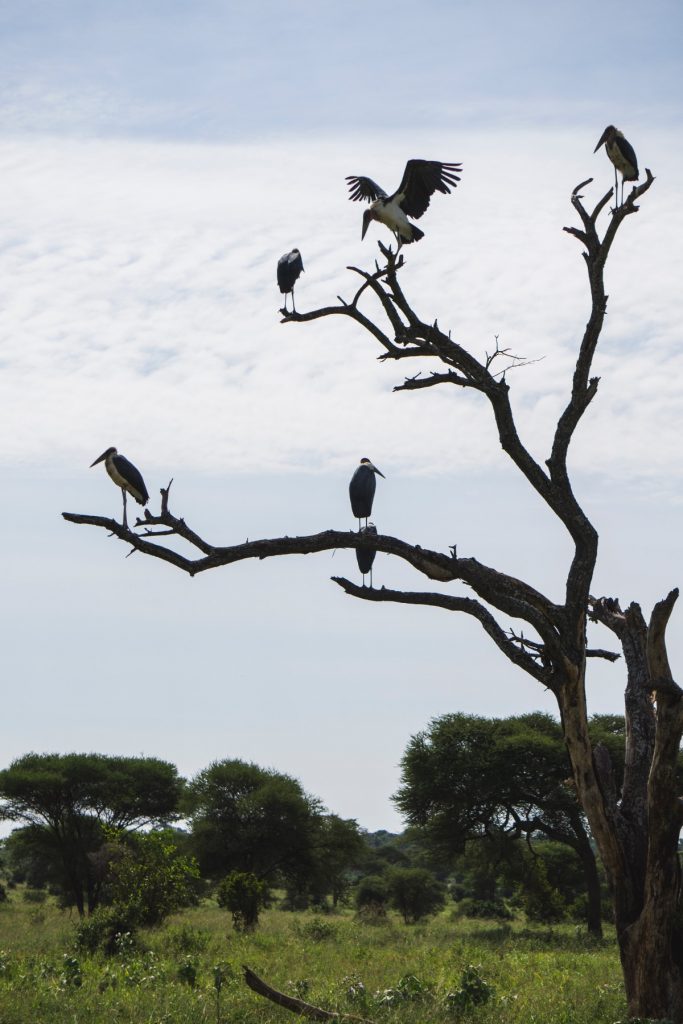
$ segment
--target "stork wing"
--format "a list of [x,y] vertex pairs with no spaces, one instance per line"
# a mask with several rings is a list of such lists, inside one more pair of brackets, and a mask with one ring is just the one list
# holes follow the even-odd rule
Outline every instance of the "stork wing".
[[380,198],[386,198],[386,192],[377,184],[368,177],[360,176],[347,176],[345,180],[349,183],[349,187],[350,193],[349,198],[353,201],[361,200],[374,201]]
[[407,162],[402,181],[399,187],[392,198],[396,198],[400,207],[406,215],[416,219],[420,218],[429,206],[431,196],[436,191],[450,195],[451,187],[455,188],[460,179],[462,165],[458,163],[446,163],[417,159],[412,159]]
[[296,281],[304,269],[301,256],[300,251],[295,249],[285,254],[279,259],[277,267],[277,282],[282,294],[291,292]]
[[145,505],[149,501],[149,496],[144,481],[140,472],[126,457],[118,453],[112,457],[112,460],[115,470],[128,486],[127,488],[139,504]]
[[634,150],[630,143],[622,136],[617,135],[614,141],[622,156],[631,166],[635,170],[636,181],[638,177],[638,167],[636,155]]

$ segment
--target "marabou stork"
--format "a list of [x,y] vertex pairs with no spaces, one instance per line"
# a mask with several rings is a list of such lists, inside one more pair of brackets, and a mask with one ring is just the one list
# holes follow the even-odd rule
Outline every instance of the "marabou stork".
[[[376,550],[368,547],[358,547],[356,550],[356,556],[359,569],[363,576],[363,586],[365,586],[365,575],[370,573],[370,589],[373,585],[372,580],[372,569],[376,554]],[[361,529],[360,534],[375,536],[377,535],[377,528],[371,523]]]
[[379,469],[375,467],[369,459],[364,456],[353,474],[349,487],[349,493],[353,515],[359,520],[359,532],[361,532],[361,519],[365,518],[365,526],[368,526],[367,520],[371,514],[376,485],[376,475],[385,476]]
[[294,286],[300,275],[304,270],[301,255],[298,248],[294,248],[279,259],[277,267],[277,282],[281,292],[285,295],[285,304],[284,309],[287,313],[287,304],[286,297],[290,292],[292,296],[292,308],[295,313],[294,297]]
[[457,186],[462,168],[461,163],[447,163],[418,159],[412,159],[407,162],[400,185],[394,193],[388,196],[383,189],[368,177],[360,176],[349,176],[345,179],[349,184],[351,201],[366,200],[371,202],[371,207],[363,214],[362,235],[363,239],[371,221],[376,220],[388,227],[396,235],[398,247],[421,239],[425,233],[409,221],[408,216],[418,220],[427,210],[432,195],[437,191],[447,194]]
[[130,493],[137,502],[143,506],[147,504],[149,497],[144,481],[138,469],[127,459],[122,455],[118,453],[116,447],[110,447],[91,464],[91,468],[104,460],[107,473],[114,483],[121,488],[123,499],[123,526],[127,529],[126,504],[126,492]]
[[604,144],[608,156],[615,168],[615,203],[618,203],[618,186],[617,171],[621,172],[622,178],[621,203],[623,204],[623,197],[624,181],[636,181],[639,177],[639,173],[636,155],[632,147],[621,132],[612,125],[608,125],[595,148],[594,153]]

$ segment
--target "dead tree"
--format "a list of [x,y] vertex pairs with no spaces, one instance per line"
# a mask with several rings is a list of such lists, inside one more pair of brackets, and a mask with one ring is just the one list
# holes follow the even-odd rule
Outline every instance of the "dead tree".
[[[215,546],[200,537],[169,510],[169,488],[164,489],[158,516],[146,511],[135,532],[108,518],[65,513],[70,522],[101,527],[140,552],[161,559],[192,575],[240,560],[366,546],[404,560],[428,580],[466,584],[474,595],[364,588],[341,577],[333,580],[348,594],[360,600],[433,606],[473,616],[507,658],[555,694],[577,790],[610,881],[629,1012],[634,1016],[683,1021],[683,938],[680,916],[680,875],[677,847],[683,812],[675,781],[676,760],[683,728],[683,692],[673,680],[666,653],[665,630],[679,591],[673,590],[653,609],[648,623],[636,602],[622,611],[618,600],[591,596],[599,534],[575,498],[567,467],[568,449],[578,425],[598,390],[599,379],[590,373],[606,310],[604,267],[617,232],[655,180],[648,169],[645,181],[612,211],[601,239],[596,223],[613,195],[611,190],[588,213],[580,193],[589,180],[576,187],[570,199],[581,225],[564,229],[582,244],[590,291],[590,315],[579,345],[570,393],[556,425],[547,459],[543,464],[534,458],[517,431],[504,370],[519,361],[502,349],[479,360],[433,322],[421,319],[405,296],[398,279],[404,258],[380,246],[385,263],[371,272],[349,267],[362,280],[351,301],[283,317],[286,324],[305,323],[339,315],[353,320],[378,343],[382,360],[437,359],[440,369],[407,378],[393,390],[403,391],[452,385],[481,393],[491,407],[502,448],[568,533],[573,545],[562,604],[552,601],[526,582],[452,550],[432,551],[391,536],[329,531],[310,536],[267,539],[231,546]],[[606,750],[592,749],[587,730],[586,667],[589,657],[615,658],[616,654],[587,646],[588,621],[598,622],[610,629],[621,647],[626,669],[625,708],[626,730],[625,771],[621,792],[617,792]],[[187,541],[196,552],[194,557],[177,552],[165,538]],[[378,303],[379,319],[372,319],[360,306],[369,295]],[[510,628],[510,619],[525,622],[525,635]]]

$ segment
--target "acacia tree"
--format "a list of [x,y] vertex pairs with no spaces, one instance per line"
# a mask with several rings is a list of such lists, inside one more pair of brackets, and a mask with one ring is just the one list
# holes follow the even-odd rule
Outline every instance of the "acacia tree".
[[97,856],[106,842],[105,827],[127,830],[166,823],[177,818],[182,785],[174,765],[156,758],[114,756],[98,754],[30,754],[14,760],[0,775],[0,819],[24,823],[22,845],[25,852],[32,850],[61,882],[63,889],[74,902],[80,915],[94,912],[99,902],[106,866]]
[[401,786],[393,799],[410,825],[418,827],[432,850],[447,857],[462,852],[466,842],[526,836],[528,840],[540,836],[560,843],[572,849],[580,861],[585,880],[588,931],[602,935],[600,884],[595,857],[573,786],[567,785],[568,765],[560,725],[551,716],[539,712],[505,719],[493,719],[453,713],[432,721],[427,729],[412,737],[401,761]]
[[294,885],[311,874],[314,861],[313,851],[319,829],[321,806],[317,799],[306,794],[298,781],[287,775],[236,759],[214,762],[188,783],[185,801],[191,829],[191,847],[196,854],[202,873],[216,879],[232,871],[248,873],[271,884],[280,879]]
[[[420,316],[406,297],[398,280],[404,257],[379,245],[386,262],[372,272],[351,268],[362,280],[352,299],[304,313],[283,313],[285,323],[304,323],[340,316],[354,321],[380,346],[382,360],[430,359],[442,364],[428,375],[408,377],[393,390],[402,391],[451,386],[473,390],[489,403],[502,449],[570,535],[573,551],[566,573],[564,599],[557,603],[524,581],[471,558],[459,557],[456,548],[435,552],[393,537],[328,530],[312,536],[275,538],[219,547],[203,539],[169,509],[169,488],[162,490],[160,514],[145,513],[139,534],[106,517],[65,513],[67,521],[101,527],[142,553],[159,558],[192,575],[245,559],[364,546],[404,560],[430,581],[466,583],[475,596],[361,587],[343,578],[333,578],[346,593],[360,600],[433,606],[474,617],[505,657],[555,694],[577,790],[612,887],[615,919],[629,1010],[632,1015],[683,1021],[683,947],[680,917],[680,874],[677,847],[683,812],[675,780],[676,761],[683,727],[683,691],[674,681],[668,661],[664,634],[679,591],[673,590],[655,605],[648,622],[635,601],[623,610],[618,600],[590,594],[598,550],[598,532],[574,496],[566,460],[577,427],[597,392],[600,379],[590,373],[607,308],[603,268],[623,221],[638,211],[637,201],[651,188],[654,178],[648,169],[645,178],[613,212],[601,238],[597,221],[610,202],[611,188],[590,212],[583,204],[581,191],[592,179],[577,185],[570,199],[580,224],[564,229],[581,244],[589,281],[590,313],[578,347],[571,385],[544,462],[535,459],[516,427],[500,350],[480,360],[431,320]],[[618,792],[607,749],[590,743],[586,703],[586,664],[591,657],[615,659],[617,654],[589,647],[586,630],[590,620],[602,623],[619,640],[626,664],[624,777]],[[189,542],[197,555],[186,556],[157,538],[171,536]],[[368,294],[379,302],[378,320],[360,309]],[[510,619],[525,623],[525,634],[509,626]]]

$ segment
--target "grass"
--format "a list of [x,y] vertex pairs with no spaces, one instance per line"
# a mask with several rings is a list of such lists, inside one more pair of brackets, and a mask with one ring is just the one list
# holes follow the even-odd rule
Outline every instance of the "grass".
[[[618,955],[613,938],[597,943],[573,926],[541,927],[459,919],[449,910],[425,923],[406,927],[397,917],[375,925],[359,922],[350,911],[321,917],[308,912],[287,913],[274,909],[264,913],[259,929],[249,936],[233,932],[229,915],[210,902],[170,919],[161,929],[142,933],[136,946],[124,942],[120,954],[110,958],[75,954],[73,940],[78,918],[59,911],[50,900],[40,905],[24,903],[15,890],[11,902],[0,906],[0,1024],[225,1024],[283,1024],[298,1018],[247,990],[241,978],[241,964],[248,964],[272,986],[330,1009],[365,1017],[384,1024],[431,1024],[464,1021],[474,1024],[610,1024],[626,1017]],[[221,967],[223,982],[219,1016],[213,969]]]

